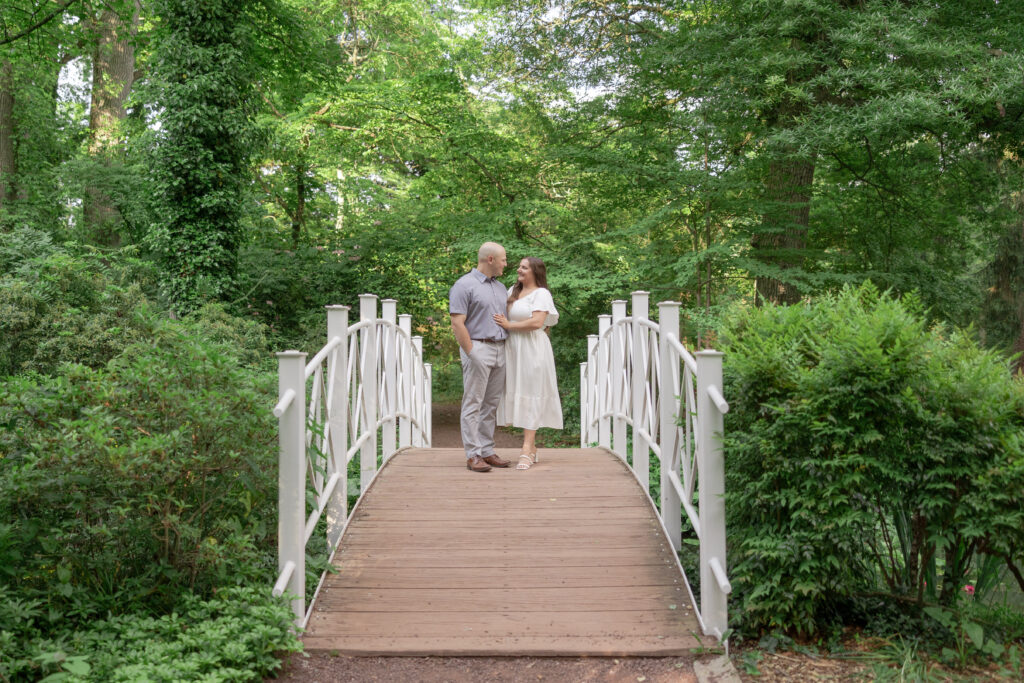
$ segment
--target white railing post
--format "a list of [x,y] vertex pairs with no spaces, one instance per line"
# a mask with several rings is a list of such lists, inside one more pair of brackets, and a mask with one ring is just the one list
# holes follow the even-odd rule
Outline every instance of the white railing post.
[[[361,436],[369,432],[370,436],[364,441],[360,451],[360,491],[365,492],[375,474],[377,466],[377,397],[379,377],[377,370],[378,365],[377,361],[376,324],[371,324],[362,330],[361,348],[362,360],[360,375],[363,396]],[[377,296],[372,294],[359,295],[360,303],[360,322],[377,320]]]
[[658,401],[660,436],[661,512],[663,522],[674,550],[678,552],[681,548],[681,502],[669,475],[672,470],[679,475],[679,445],[676,441],[678,417],[676,407],[680,405],[679,397],[675,396],[673,390],[674,380],[673,373],[678,377],[680,360],[676,357],[668,340],[670,336],[679,339],[679,302],[659,302],[658,306],[659,318],[659,347],[660,375],[658,379]]
[[722,438],[724,421],[723,414],[712,397],[712,390],[722,394],[722,352],[706,350],[695,353],[697,368],[697,437],[698,494],[701,534],[700,540],[701,612],[706,632],[714,634],[721,638],[727,627],[727,601],[725,517],[724,484],[724,464]]
[[[424,446],[428,448],[431,447],[432,441],[432,364],[428,363],[424,363],[425,381],[425,394],[423,422],[425,426],[425,435]],[[422,337],[421,342],[422,347]]]
[[580,365],[580,448],[587,448],[587,410],[588,406],[587,391],[587,363],[583,361]]
[[[414,403],[417,407],[421,428],[413,434],[413,445],[417,447],[424,447],[429,444],[425,418],[429,419],[429,415],[424,416],[424,410],[429,400],[428,395],[429,388],[427,384],[428,380],[425,369],[421,369],[421,364],[416,362],[412,380],[414,391]],[[422,336],[413,336],[412,341],[412,347],[417,357],[422,358]]]
[[[382,426],[382,451],[384,461],[396,451],[396,429],[397,425],[395,416],[398,404],[397,396],[398,388],[398,362],[397,353],[399,338],[394,327],[382,325],[384,362],[384,379],[383,386],[384,414],[385,420]],[[383,320],[393,324],[397,324],[397,301],[393,299],[386,299],[381,302],[382,312],[381,316]]]
[[605,338],[605,333],[611,326],[611,314],[599,315],[599,334],[602,339],[598,345],[599,367],[597,372],[598,386],[598,401],[597,416],[599,421],[598,426],[598,443],[600,447],[611,449],[611,418],[605,418],[604,414],[610,410],[612,405],[612,392],[609,385],[610,375],[609,371],[610,347],[610,339]]
[[[612,348],[611,355],[612,405],[614,413],[622,415],[628,408],[627,364],[628,360],[625,351],[625,331],[623,326],[616,323],[627,316],[627,302],[623,300],[614,300],[612,304],[612,319],[613,327],[611,335]],[[612,417],[612,450],[625,461],[627,457],[627,446],[626,421],[624,417]]]
[[647,393],[647,376],[644,355],[646,349],[647,329],[639,321],[649,319],[649,293],[644,291],[634,291],[631,295],[632,336],[631,381],[631,415],[633,422],[632,438],[633,468],[645,491],[649,491],[650,474],[649,469],[649,451],[647,439],[639,434],[639,430],[647,427],[647,421],[643,419],[645,412],[645,400]]
[[328,446],[328,480],[336,471],[340,476],[339,483],[326,509],[328,547],[333,548],[337,545],[347,517],[347,482],[348,414],[349,407],[347,374],[348,370],[348,322],[349,306],[327,306],[327,342],[337,337],[341,342],[327,358],[328,405],[327,409],[329,437]]
[[290,562],[293,567],[284,591],[293,596],[290,603],[297,621],[302,621],[305,613],[305,528],[306,462],[305,446],[306,426],[306,390],[305,373],[306,353],[290,350],[276,354],[279,360],[279,400],[283,400],[290,391],[293,398],[279,418],[279,513],[278,536],[278,571],[283,573]]
[[[410,416],[414,416],[413,399],[413,387],[411,379],[415,359],[411,351],[411,344],[405,340],[411,336],[411,314],[406,314],[398,314],[399,327],[405,334],[400,336],[398,344],[401,351],[399,355],[400,361],[399,373],[402,379],[401,386],[398,394],[400,398],[399,403],[400,410]],[[398,426],[399,440],[398,445],[400,449],[411,445],[411,430],[409,417],[401,417]]]
[[595,417],[599,414],[599,408],[600,390],[597,378],[600,366],[599,354],[594,353],[598,343],[599,335],[587,335],[588,365],[587,369],[588,399],[586,406],[581,410],[581,414],[586,414],[586,440],[585,447],[598,442],[598,426],[594,424]]

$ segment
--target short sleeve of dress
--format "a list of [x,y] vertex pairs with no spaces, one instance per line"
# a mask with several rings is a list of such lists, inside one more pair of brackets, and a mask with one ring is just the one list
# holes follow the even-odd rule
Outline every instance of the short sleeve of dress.
[[545,326],[548,327],[554,326],[558,322],[559,314],[556,309],[550,291],[545,288],[540,288],[534,293],[531,305],[532,311],[538,311],[542,310],[548,313],[545,321]]

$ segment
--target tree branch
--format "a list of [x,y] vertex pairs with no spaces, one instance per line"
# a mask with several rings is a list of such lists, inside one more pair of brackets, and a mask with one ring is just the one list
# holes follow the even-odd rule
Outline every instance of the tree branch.
[[80,0],[67,0],[67,2],[59,6],[48,15],[31,26],[12,36],[8,36],[5,31],[4,37],[0,42],[0,46],[11,43],[23,38],[45,25]]

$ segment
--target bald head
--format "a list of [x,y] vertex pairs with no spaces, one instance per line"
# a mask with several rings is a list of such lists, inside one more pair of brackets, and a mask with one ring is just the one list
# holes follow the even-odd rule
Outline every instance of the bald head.
[[493,242],[486,242],[479,247],[478,256],[478,263],[477,268],[480,272],[489,277],[497,277],[502,274],[507,263],[506,252],[504,248],[500,244]]

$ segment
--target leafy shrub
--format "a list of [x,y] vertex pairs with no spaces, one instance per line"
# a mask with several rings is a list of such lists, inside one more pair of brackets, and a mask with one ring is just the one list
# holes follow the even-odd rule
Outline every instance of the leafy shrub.
[[99,368],[119,353],[125,346],[148,337],[151,333],[146,316],[136,315],[141,310],[144,314],[151,306],[144,289],[153,285],[147,267],[127,252],[110,257],[76,247],[58,248],[46,239],[30,239],[23,232],[0,256],[10,274],[0,279],[0,375],[29,371],[51,374],[61,362],[73,362]]
[[809,304],[741,310],[727,321],[723,334],[731,410],[726,432],[730,560],[744,627],[755,630],[777,627],[812,635],[830,629],[843,602],[856,595],[878,591],[906,600],[954,603],[978,553],[989,553],[1015,569],[1024,561],[1024,514],[1018,499],[1024,487],[1024,383],[1011,378],[1005,357],[981,349],[964,333],[927,328],[916,300],[891,298],[868,284]]
[[152,338],[130,346],[104,369],[67,364],[56,377],[17,376],[0,385],[0,467],[0,518],[7,522],[0,530],[0,576],[23,597],[45,599],[49,608],[77,621],[133,608],[170,609],[184,588],[205,596],[216,586],[256,579],[266,581],[271,573],[276,447],[272,418],[266,408],[273,403],[273,378],[239,366],[234,348],[202,340],[189,325],[153,320]]

